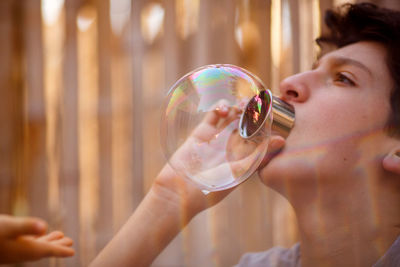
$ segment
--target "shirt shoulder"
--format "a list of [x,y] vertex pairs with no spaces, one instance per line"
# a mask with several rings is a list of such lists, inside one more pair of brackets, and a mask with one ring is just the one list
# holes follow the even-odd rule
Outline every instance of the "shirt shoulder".
[[386,253],[377,263],[372,266],[374,267],[396,267],[400,266],[400,238],[399,236],[392,245],[391,247]]
[[300,267],[300,247],[299,242],[290,248],[275,247],[263,252],[251,253],[247,253],[242,256],[239,262],[235,267]]

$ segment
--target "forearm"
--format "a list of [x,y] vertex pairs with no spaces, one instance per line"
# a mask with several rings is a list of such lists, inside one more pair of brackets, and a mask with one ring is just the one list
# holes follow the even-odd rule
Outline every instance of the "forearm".
[[142,202],[134,213],[123,227],[92,263],[90,267],[107,266],[113,266],[117,267],[128,266],[149,266],[158,255],[190,220],[192,216],[188,216],[182,207],[176,199],[169,199],[160,197],[154,190],[150,190]]

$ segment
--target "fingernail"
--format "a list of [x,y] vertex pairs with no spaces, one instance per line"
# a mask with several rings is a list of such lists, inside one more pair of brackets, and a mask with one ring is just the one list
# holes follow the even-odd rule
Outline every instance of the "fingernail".
[[37,230],[39,231],[42,232],[46,230],[46,224],[40,221],[37,221],[35,224],[36,231]]

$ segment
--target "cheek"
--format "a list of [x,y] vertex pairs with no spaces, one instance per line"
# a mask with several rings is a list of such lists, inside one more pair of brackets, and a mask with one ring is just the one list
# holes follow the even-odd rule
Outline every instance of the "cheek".
[[359,140],[353,138],[350,138],[339,141],[341,142],[332,143],[327,146],[325,152],[316,162],[315,167],[319,174],[323,177],[334,177],[335,179],[343,176],[351,170],[354,170],[359,162],[361,157],[361,154],[359,148]]
[[383,104],[373,99],[364,99],[346,96],[346,98],[332,97],[327,101],[320,101],[315,105],[313,110],[307,110],[307,116],[309,121],[307,122],[309,130],[314,131],[314,136],[316,140],[327,139],[337,140],[337,139],[355,136],[374,130],[381,128],[385,125],[388,114],[387,110],[382,108]]

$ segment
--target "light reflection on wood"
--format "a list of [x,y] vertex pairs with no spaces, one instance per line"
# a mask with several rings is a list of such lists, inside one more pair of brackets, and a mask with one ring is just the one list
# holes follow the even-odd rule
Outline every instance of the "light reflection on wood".
[[65,17],[64,8],[52,24],[46,24],[43,20],[43,31],[44,65],[44,89],[46,113],[46,155],[47,159],[48,191],[48,200],[49,210],[53,218],[57,218],[60,207],[59,176],[60,164],[59,150],[60,146],[60,137],[59,132],[60,120],[60,115],[62,91],[63,59]]
[[80,243],[81,266],[87,266],[90,261],[96,254],[95,245],[96,239],[95,224],[99,208],[98,183],[99,171],[98,160],[99,147],[98,118],[98,65],[97,42],[97,17],[96,10],[91,6],[84,6],[79,11],[77,19],[78,32],[77,38],[78,60],[78,124],[79,158],[80,179],[79,188]]
[[158,3],[147,3],[143,8],[141,14],[141,32],[143,39],[150,45],[157,39],[163,35],[164,23],[164,19],[165,11],[162,5]]
[[281,27],[282,20],[281,15],[281,4],[282,6],[281,0],[272,0],[270,12],[271,12],[271,23],[270,27],[271,33],[270,43],[271,51],[271,75],[271,88],[279,88],[280,76],[279,71],[281,60],[281,48],[282,44]]
[[311,1],[307,0],[300,0],[299,3],[299,19],[300,41],[299,39],[300,53],[302,59],[300,62],[300,71],[305,71],[310,69],[312,64],[316,60],[317,52],[315,42],[316,37],[318,36],[320,31],[320,27],[312,24],[320,21],[320,17],[319,4],[316,0]]
[[200,0],[193,0],[189,1],[183,0],[175,0],[176,16],[176,22],[177,20],[176,29],[177,33],[179,37],[183,40],[187,39],[191,35],[195,33],[198,29],[199,19],[199,12]]
[[[51,23],[47,23],[42,19],[43,37],[43,47],[45,52],[43,56],[44,68],[44,90],[46,117],[46,156],[47,160],[48,198],[48,209],[51,220],[49,223],[54,227],[61,229],[61,221],[60,184],[60,148],[61,144],[60,133],[60,111],[62,107],[61,102],[62,95],[63,59],[63,54],[65,31],[64,33],[65,23],[65,11],[63,7],[60,13]],[[54,258],[50,260],[50,266],[56,266],[60,260]]]

